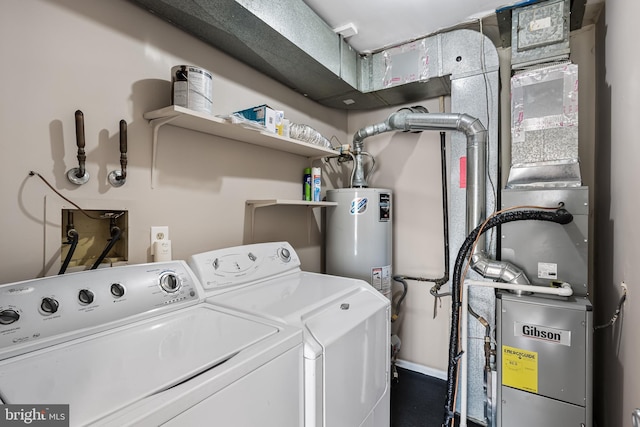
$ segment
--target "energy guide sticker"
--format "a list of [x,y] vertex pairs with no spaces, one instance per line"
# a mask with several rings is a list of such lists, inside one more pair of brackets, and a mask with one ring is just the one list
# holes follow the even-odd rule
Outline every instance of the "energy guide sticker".
[[534,393],[538,393],[538,353],[526,350],[502,345],[502,384],[514,388]]

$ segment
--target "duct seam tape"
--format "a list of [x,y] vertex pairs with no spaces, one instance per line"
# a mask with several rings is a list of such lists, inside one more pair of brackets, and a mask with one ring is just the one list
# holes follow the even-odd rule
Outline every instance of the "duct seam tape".
[[321,193],[321,169],[318,167],[314,167],[312,170],[312,194],[313,192],[312,201],[321,201],[320,195]]

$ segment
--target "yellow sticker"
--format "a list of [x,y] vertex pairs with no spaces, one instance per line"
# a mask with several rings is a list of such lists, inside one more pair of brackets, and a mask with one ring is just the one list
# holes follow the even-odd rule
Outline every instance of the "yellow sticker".
[[530,351],[502,345],[502,383],[503,385],[530,392],[538,393],[538,353]]

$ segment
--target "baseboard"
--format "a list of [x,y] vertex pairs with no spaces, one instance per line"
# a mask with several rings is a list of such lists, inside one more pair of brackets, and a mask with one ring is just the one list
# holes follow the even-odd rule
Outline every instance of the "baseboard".
[[447,375],[445,371],[437,370],[439,369],[432,368],[416,363],[398,359],[396,363],[398,367],[427,375],[436,378],[443,380],[447,380]]

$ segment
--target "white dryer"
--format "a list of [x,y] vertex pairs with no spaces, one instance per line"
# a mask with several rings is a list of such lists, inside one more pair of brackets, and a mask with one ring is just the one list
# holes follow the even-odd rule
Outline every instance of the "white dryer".
[[99,426],[175,426],[194,425],[297,427],[303,424],[302,379],[302,333],[297,329],[205,303],[202,299],[202,290],[185,262],[171,262],[117,267],[0,285],[0,401],[13,414],[27,413],[32,408],[56,404],[67,405],[70,426],[94,425]]
[[246,245],[193,255],[189,260],[189,264],[204,287],[206,300],[213,304],[300,328],[304,335],[304,403],[306,427],[388,427],[390,423],[390,301],[365,282],[360,280],[301,271],[299,258],[293,248],[286,242]]

